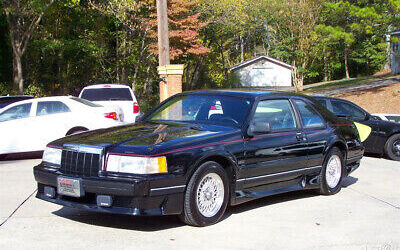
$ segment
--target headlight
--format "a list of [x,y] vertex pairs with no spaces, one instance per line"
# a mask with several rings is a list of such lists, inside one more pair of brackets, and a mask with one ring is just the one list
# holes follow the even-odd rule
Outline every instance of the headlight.
[[168,172],[167,167],[166,157],[137,157],[114,155],[109,155],[107,160],[106,171],[117,172],[121,173],[144,174],[149,174],[166,173]]
[[42,161],[45,162],[53,164],[60,166],[61,162],[62,149],[50,148],[52,147],[47,147],[45,148],[43,156]]

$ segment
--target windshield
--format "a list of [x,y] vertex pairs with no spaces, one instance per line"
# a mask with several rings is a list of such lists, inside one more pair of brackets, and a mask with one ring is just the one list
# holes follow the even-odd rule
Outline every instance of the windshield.
[[146,120],[153,121],[172,121],[191,122],[226,125],[237,126],[241,126],[250,110],[252,103],[250,99],[229,96],[211,95],[180,95],[168,101],[148,116]]
[[132,101],[133,99],[129,88],[99,88],[95,89],[87,89],[83,90],[83,92],[81,96],[81,98],[91,101]]
[[80,98],[74,97],[70,97],[70,99],[71,99],[85,105],[92,107],[102,107],[101,105],[93,103],[87,100]]

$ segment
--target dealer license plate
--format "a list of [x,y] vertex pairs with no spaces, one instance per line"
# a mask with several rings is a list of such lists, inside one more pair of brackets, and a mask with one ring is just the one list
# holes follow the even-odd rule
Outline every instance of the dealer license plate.
[[57,190],[58,194],[70,196],[75,197],[79,197],[83,196],[83,191],[81,183],[82,182],[78,179],[69,178],[63,177],[58,177],[57,180]]

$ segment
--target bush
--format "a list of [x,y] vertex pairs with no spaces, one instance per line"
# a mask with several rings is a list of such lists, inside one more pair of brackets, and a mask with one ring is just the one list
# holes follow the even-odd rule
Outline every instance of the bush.
[[40,87],[36,85],[32,84],[29,84],[24,90],[24,94],[36,97],[41,97],[45,96],[44,90]]
[[11,95],[15,94],[15,92],[12,87],[12,84],[4,82],[1,82],[0,85],[0,96],[4,96],[9,94]]

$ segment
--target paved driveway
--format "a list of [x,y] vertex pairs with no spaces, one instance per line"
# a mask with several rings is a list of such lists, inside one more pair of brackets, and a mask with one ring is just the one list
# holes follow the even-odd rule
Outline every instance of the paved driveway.
[[339,194],[332,196],[321,196],[311,192],[298,192],[264,198],[228,209],[224,220],[217,224],[206,228],[197,228],[184,225],[174,216],[145,218],[115,215],[91,213],[63,207],[42,201],[30,196],[36,188],[32,173],[32,167],[40,161],[34,160],[0,162],[0,225],[0,249],[80,249],[84,248],[99,249],[266,249],[400,249],[400,163],[383,159],[365,157],[360,168],[345,180],[345,186]]

